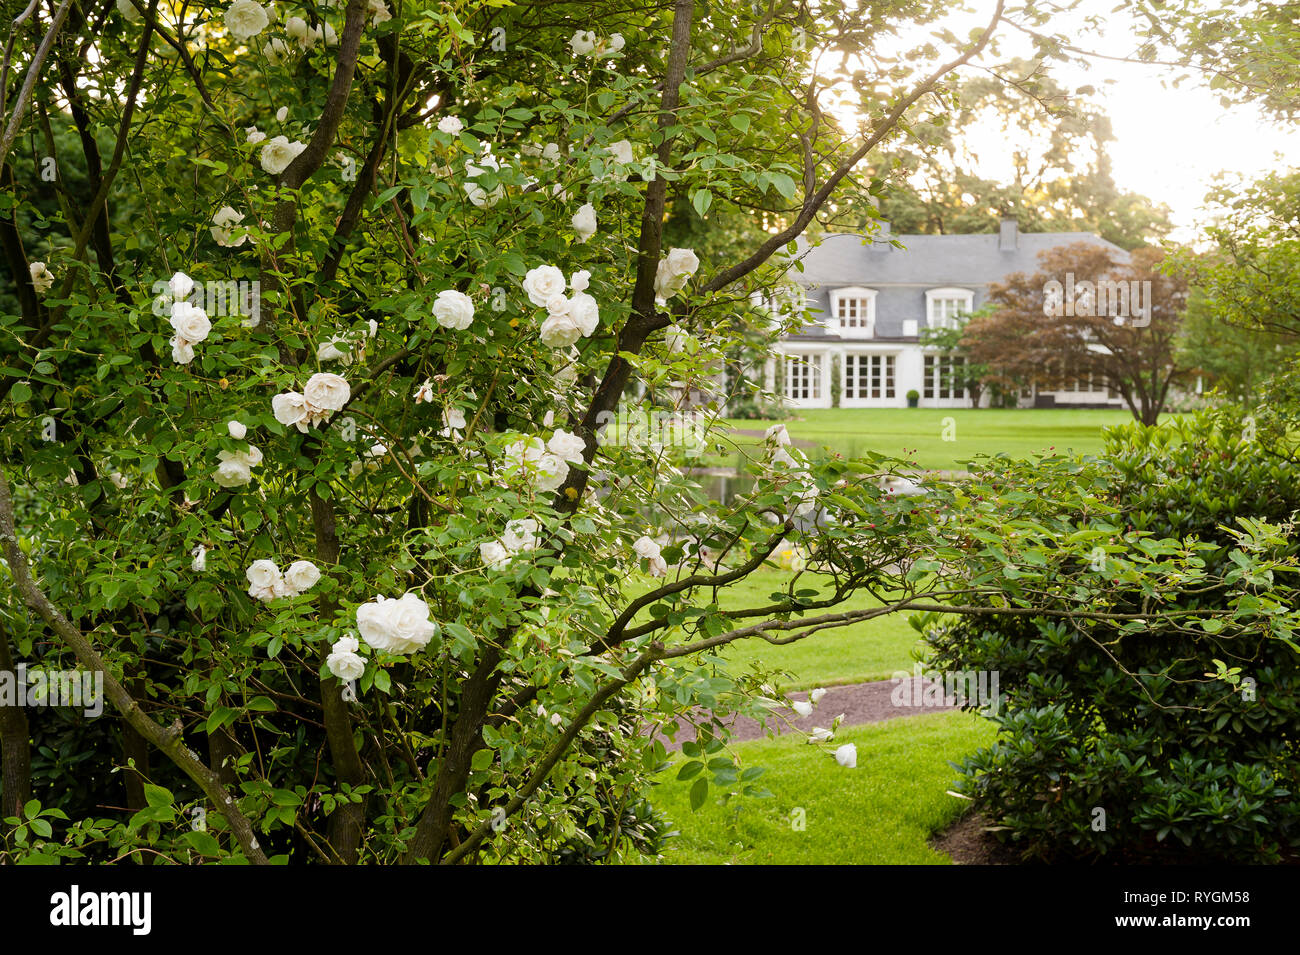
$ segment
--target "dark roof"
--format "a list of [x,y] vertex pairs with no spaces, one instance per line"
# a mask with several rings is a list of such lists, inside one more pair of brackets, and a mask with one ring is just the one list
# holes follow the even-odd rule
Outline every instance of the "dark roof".
[[[1083,241],[1109,248],[1121,259],[1127,259],[1126,251],[1092,233],[1016,233],[1011,238],[1014,247],[1003,250],[999,233],[964,235],[893,235],[905,248],[853,234],[829,234],[811,248],[801,241],[800,256],[804,271],[791,268],[786,278],[806,287],[809,306],[822,312],[811,316],[814,323],[829,318],[829,290],[853,286],[877,290],[875,340],[903,338],[903,321],[917,319],[919,329],[925,325],[925,291],[942,287],[967,288],[974,293],[974,309],[984,304],[989,286],[1016,272],[1031,274],[1039,269],[1038,252],[1051,248]],[[826,338],[823,325],[812,324],[794,338]]]

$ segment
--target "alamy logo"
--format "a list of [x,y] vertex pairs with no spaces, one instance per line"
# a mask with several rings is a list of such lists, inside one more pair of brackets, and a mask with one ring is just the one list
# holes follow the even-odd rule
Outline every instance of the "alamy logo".
[[94,718],[102,715],[104,692],[102,671],[71,670],[65,671],[28,670],[26,664],[19,664],[14,671],[0,670],[0,707],[65,707],[82,709],[85,716]]
[[1066,273],[1064,284],[1056,280],[1048,281],[1043,287],[1044,298],[1043,313],[1050,317],[1110,317],[1116,325],[1128,324],[1139,328],[1150,326],[1152,311],[1152,293],[1150,280],[1136,281],[1088,280],[1076,281],[1073,273]]
[[74,883],[68,892],[54,893],[51,897],[50,925],[58,927],[96,926],[126,926],[131,928],[134,935],[148,935],[151,930],[151,893],[138,891],[128,892],[91,891],[83,892]]
[[681,448],[691,457],[705,451],[709,428],[713,420],[710,416],[693,411],[643,410],[630,412],[621,406],[617,414],[607,411],[598,413],[596,432],[599,444],[603,446],[612,445],[659,450],[666,448]]

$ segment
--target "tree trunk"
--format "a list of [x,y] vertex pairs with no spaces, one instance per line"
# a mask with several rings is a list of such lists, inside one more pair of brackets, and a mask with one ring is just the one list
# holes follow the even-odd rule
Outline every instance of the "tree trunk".
[[[0,704],[0,786],[3,790],[0,806],[0,819],[11,816],[21,816],[21,808],[30,798],[30,739],[28,723],[21,699],[15,700],[13,706]],[[0,627],[0,672],[16,675],[7,631]]]

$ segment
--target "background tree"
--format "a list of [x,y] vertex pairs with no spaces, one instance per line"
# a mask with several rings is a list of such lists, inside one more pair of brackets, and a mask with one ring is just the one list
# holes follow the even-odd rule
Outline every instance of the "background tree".
[[[1179,363],[1176,346],[1187,297],[1186,280],[1162,271],[1163,252],[1143,248],[1132,253],[1128,262],[1120,261],[1109,248],[1092,243],[1077,243],[1040,252],[1041,270],[1030,277],[1018,272],[990,289],[989,301],[998,308],[992,315],[967,324],[964,345],[977,360],[995,368],[988,380],[1007,388],[1028,380],[1047,390],[1057,390],[1079,381],[1118,392],[1137,421],[1153,425],[1165,407],[1171,388],[1190,379],[1192,370]],[[1101,283],[1149,283],[1150,316],[1138,316],[1135,300],[1121,309],[1101,291]],[[1066,310],[1071,303],[1076,314],[1047,314]],[[1074,297],[1072,302],[1062,301],[1061,294]],[[1098,291],[1089,294],[1086,282]]]

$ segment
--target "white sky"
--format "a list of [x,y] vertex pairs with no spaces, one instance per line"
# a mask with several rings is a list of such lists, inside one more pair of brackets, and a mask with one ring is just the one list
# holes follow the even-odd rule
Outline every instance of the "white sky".
[[[1217,97],[1193,77],[1173,88],[1174,71],[1167,67],[1094,59],[1091,66],[1055,63],[1049,67],[1052,76],[1067,90],[1090,84],[1098,90],[1092,98],[1110,117],[1116,139],[1108,145],[1114,179],[1120,189],[1141,194],[1170,207],[1176,241],[1191,242],[1212,217],[1203,199],[1222,170],[1250,180],[1267,171],[1300,163],[1300,129],[1267,119],[1253,106],[1224,108]],[[1083,32],[1079,13],[1058,15],[1045,30],[1074,34],[1074,46],[1117,57],[1127,56],[1138,46],[1125,13],[1112,13],[1115,0],[1082,0],[1080,12],[1107,15],[1109,25],[1103,33]],[[970,9],[952,14],[941,25],[960,35],[986,23],[994,5],[988,0],[970,0]],[[1033,53],[1028,37],[1004,24],[998,30],[1000,48],[994,57],[986,53],[982,61],[990,64]],[[998,163],[998,142],[971,133],[970,144],[987,161],[981,164],[980,173],[1005,182],[1011,178],[1009,166]],[[933,28],[928,28],[900,42],[923,41]]]

